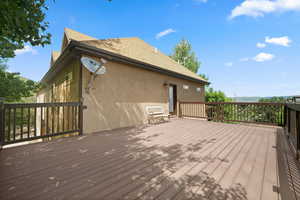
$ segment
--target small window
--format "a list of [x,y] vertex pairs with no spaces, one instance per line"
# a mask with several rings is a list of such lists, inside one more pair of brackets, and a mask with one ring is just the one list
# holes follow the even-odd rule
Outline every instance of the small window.
[[197,87],[199,88],[196,88],[196,92],[201,92],[201,88]]

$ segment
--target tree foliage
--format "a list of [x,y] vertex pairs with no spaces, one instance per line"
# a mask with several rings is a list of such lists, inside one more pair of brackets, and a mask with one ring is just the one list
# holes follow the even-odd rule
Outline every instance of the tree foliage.
[[7,66],[4,60],[0,61],[0,97],[2,97],[8,102],[18,102],[23,98],[32,96],[37,90],[39,86],[36,82],[23,78],[18,74],[20,73],[15,73],[7,72]]
[[50,39],[51,35],[45,31],[48,27],[48,22],[44,22],[45,16],[45,11],[48,9],[45,3],[45,0],[0,0],[0,10],[1,14],[0,23],[1,28],[0,31],[0,58],[10,58],[15,56],[14,50],[24,48],[25,43],[29,43],[33,46],[50,44]]
[[270,103],[268,102],[275,103],[285,103],[287,99],[288,98],[282,97],[272,97],[268,98],[261,98],[260,97],[259,102],[263,102]]
[[226,96],[224,92],[220,91],[216,91],[212,88],[208,88],[205,93],[205,101],[208,102],[228,102],[233,100],[227,97]]
[[188,40],[182,39],[175,47],[171,56],[174,60],[178,62],[182,65],[189,69],[191,71],[195,73],[197,73],[198,70],[201,64],[198,60],[195,54],[192,50],[192,47]]
[[[191,71],[195,73],[197,73],[201,65],[201,63],[198,59],[195,53],[192,49],[192,45],[187,40],[183,39],[174,47],[173,52],[170,57],[179,63],[187,68]],[[207,76],[206,76],[203,74],[198,75],[206,80],[208,80]]]

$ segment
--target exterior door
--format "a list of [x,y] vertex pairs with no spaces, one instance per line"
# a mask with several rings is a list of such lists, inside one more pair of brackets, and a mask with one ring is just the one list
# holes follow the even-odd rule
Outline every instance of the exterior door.
[[169,96],[169,113],[174,114],[176,113],[177,97],[177,89],[176,85],[170,85],[169,88],[169,92],[168,90]]

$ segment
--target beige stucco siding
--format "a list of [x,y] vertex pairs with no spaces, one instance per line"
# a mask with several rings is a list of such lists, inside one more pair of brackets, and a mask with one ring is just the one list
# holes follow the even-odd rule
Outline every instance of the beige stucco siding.
[[[166,82],[177,85],[177,99],[180,101],[204,101],[204,85],[194,82],[172,77],[133,66],[123,64],[114,62],[108,62],[106,65],[106,73],[103,75],[99,75],[92,83],[91,88],[87,91],[87,85],[92,75],[83,67],[83,93],[84,105],[88,106],[84,111],[84,133],[88,133],[125,127],[133,126],[146,123],[147,116],[145,110],[145,106],[160,105],[164,107],[166,114],[168,111],[168,87],[164,86],[165,81]],[[190,86],[187,90],[183,89],[183,85]],[[202,92],[196,92],[196,89],[200,87]]]

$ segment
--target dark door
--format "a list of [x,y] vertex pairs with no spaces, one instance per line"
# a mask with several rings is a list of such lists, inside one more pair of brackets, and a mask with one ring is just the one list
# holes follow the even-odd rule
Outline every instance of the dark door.
[[177,98],[177,86],[175,85],[169,85],[169,111],[170,114],[176,114]]

